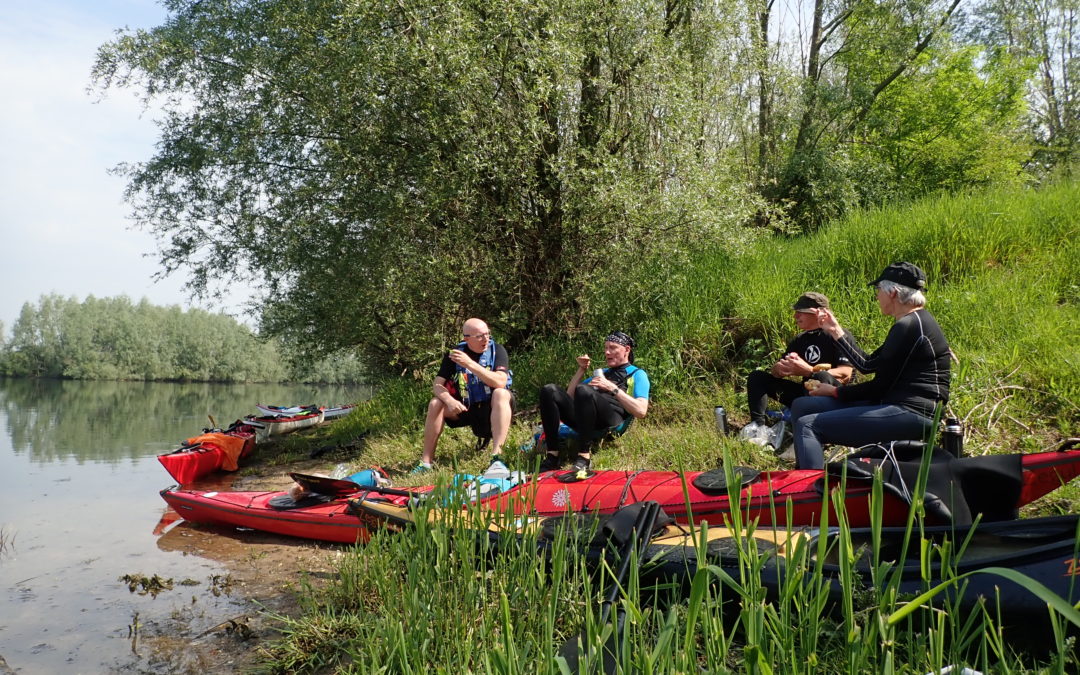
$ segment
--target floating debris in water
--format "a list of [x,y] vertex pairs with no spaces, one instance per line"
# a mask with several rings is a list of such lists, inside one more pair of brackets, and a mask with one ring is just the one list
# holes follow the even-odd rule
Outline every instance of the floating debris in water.
[[164,579],[156,574],[151,577],[140,574],[125,574],[118,579],[128,584],[129,592],[156,597],[161,592],[167,590],[172,590],[174,583],[172,578]]
[[223,595],[229,595],[233,582],[231,575],[215,575],[210,576],[208,580],[211,593],[216,597]]

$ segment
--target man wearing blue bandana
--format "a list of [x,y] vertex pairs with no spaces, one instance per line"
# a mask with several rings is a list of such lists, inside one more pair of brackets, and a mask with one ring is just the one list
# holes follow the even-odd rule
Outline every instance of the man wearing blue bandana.
[[479,318],[471,318],[464,323],[462,334],[464,339],[445,355],[433,385],[433,396],[428,405],[424,431],[422,459],[412,473],[423,473],[432,469],[436,447],[444,426],[457,427],[469,426],[478,438],[492,438],[492,463],[488,470],[490,474],[510,472],[502,461],[501,452],[507,438],[513,410],[512,377],[505,348],[493,341],[488,325]]
[[541,472],[560,468],[560,451],[559,430],[560,422],[576,431],[582,443],[581,450],[572,466],[579,474],[590,470],[592,446],[604,435],[627,424],[631,419],[646,417],[649,405],[650,383],[646,372],[633,364],[634,339],[620,331],[615,331],[604,339],[604,354],[606,366],[601,373],[585,378],[592,361],[587,354],[576,357],[577,369],[564,391],[555,384],[548,384],[540,389],[540,410],[547,453],[540,466]]

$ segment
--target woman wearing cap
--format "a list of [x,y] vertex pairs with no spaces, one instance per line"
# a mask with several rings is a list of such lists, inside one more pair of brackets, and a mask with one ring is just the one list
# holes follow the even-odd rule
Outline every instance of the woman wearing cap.
[[541,419],[544,431],[547,454],[539,467],[542,472],[560,468],[560,451],[559,430],[560,422],[575,430],[582,441],[582,446],[572,468],[580,473],[588,471],[591,461],[591,450],[596,441],[610,430],[618,427],[631,418],[642,418],[646,416],[649,403],[650,383],[646,372],[633,365],[634,340],[621,331],[615,331],[604,339],[604,356],[607,367],[593,377],[583,378],[591,366],[591,358],[586,354],[576,357],[577,370],[564,391],[555,384],[548,384],[542,387],[539,394]]
[[823,447],[826,443],[856,447],[875,442],[924,439],[930,435],[936,408],[948,400],[951,354],[948,343],[936,320],[925,308],[926,276],[920,268],[906,261],[890,264],[872,283],[881,312],[894,318],[894,323],[881,347],[868,355],[859,348],[828,309],[818,309],[818,326],[835,341],[839,349],[861,373],[874,373],[874,378],[849,386],[818,385],[809,396],[796,399],[792,405],[796,466],[802,469],[821,469],[824,463]]

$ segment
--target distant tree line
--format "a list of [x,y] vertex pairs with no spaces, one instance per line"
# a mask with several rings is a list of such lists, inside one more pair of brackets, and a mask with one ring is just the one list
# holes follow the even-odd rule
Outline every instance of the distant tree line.
[[364,381],[359,361],[354,355],[338,355],[327,358],[306,359],[297,354],[286,354],[277,340],[263,340],[231,316],[197,309],[182,310],[179,306],[157,307],[145,299],[135,304],[128,297],[102,298],[88,297],[83,301],[52,294],[41,296],[36,305],[26,302],[7,337],[0,324],[0,374],[19,377],[51,377],[90,380],[198,381],[211,382],[278,382],[282,381],[339,383]]
[[715,245],[738,257],[754,237],[807,233],[857,207],[896,202],[943,190],[1035,182],[1069,171],[1078,154],[1077,0],[787,0],[393,0],[174,0],[164,23],[149,30],[123,30],[100,50],[93,74],[99,89],[135,88],[164,112],[156,154],[147,161],[123,166],[135,219],[158,238],[164,270],[186,270],[196,293],[238,277],[252,279],[282,301],[263,307],[259,330],[319,354],[355,348],[373,367],[391,371],[430,364],[467,316],[483,316],[506,344],[521,345],[537,335],[566,335],[636,320],[618,307],[659,303],[671,278],[702,245]]

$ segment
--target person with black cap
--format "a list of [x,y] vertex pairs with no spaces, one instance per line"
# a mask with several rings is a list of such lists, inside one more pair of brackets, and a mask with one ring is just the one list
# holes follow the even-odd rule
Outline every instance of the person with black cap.
[[769,445],[779,451],[784,429],[783,420],[770,427],[766,412],[769,397],[776,400],[786,407],[790,407],[795,398],[810,394],[805,384],[809,380],[837,385],[849,382],[854,372],[850,360],[839,350],[835,341],[818,327],[817,310],[829,310],[829,300],[825,295],[815,292],[806,292],[799,297],[792,307],[794,322],[801,332],[787,343],[784,356],[775,362],[769,371],[760,370],[750,373],[747,380],[747,395],[751,421],[740,431],[740,438],[762,446]]
[[591,365],[591,358],[586,354],[576,357],[577,369],[565,390],[554,384],[548,384],[542,387],[539,394],[541,419],[544,433],[544,443],[547,453],[540,466],[541,472],[560,469],[560,452],[559,428],[561,423],[576,431],[582,444],[580,451],[573,464],[573,469],[579,473],[587,473],[590,467],[592,447],[601,437],[632,419],[646,417],[649,405],[650,383],[646,372],[633,364],[635,341],[622,331],[616,331],[605,337],[604,352],[606,368],[600,369],[590,377],[585,377]]
[[936,409],[947,402],[949,396],[951,351],[939,324],[925,308],[926,274],[909,261],[890,264],[872,283],[881,312],[894,318],[894,323],[881,347],[869,355],[860,350],[829,309],[817,309],[818,326],[835,341],[859,372],[875,374],[872,379],[848,386],[819,385],[806,397],[796,399],[792,408],[797,469],[821,469],[824,464],[823,445],[834,444],[856,447],[875,442],[926,439],[931,433]]

